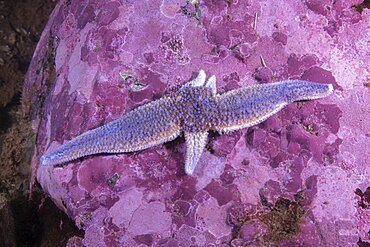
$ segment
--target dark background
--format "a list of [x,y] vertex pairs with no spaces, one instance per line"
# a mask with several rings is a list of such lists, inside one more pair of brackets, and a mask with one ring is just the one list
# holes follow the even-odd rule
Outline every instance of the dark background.
[[83,236],[83,232],[78,230],[70,219],[54,205],[50,199],[45,195],[37,184],[32,189],[30,193],[30,163],[33,153],[35,135],[32,130],[30,120],[22,111],[21,102],[23,81],[32,57],[33,52],[52,11],[56,4],[57,0],[6,0],[0,2],[0,156],[0,246],[65,246],[69,238],[73,236]]

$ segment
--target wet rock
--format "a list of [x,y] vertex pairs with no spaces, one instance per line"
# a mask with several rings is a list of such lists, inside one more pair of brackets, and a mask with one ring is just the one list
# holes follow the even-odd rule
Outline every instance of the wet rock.
[[[33,107],[33,125],[38,137],[32,166],[34,177],[57,205],[85,231],[84,239],[74,238],[69,242],[87,246],[120,245],[133,245],[181,246],[231,243],[236,245],[257,239],[261,245],[279,242],[286,245],[335,245],[340,237],[342,246],[355,245],[359,238],[367,242],[368,237],[364,214],[365,209],[357,205],[356,188],[365,191],[369,178],[368,134],[370,125],[365,118],[369,104],[368,89],[364,86],[370,76],[366,64],[370,57],[364,48],[368,38],[366,31],[370,16],[369,10],[363,10],[360,17],[351,11],[351,6],[340,1],[328,7],[326,1],[308,1],[304,3],[285,1],[263,5],[256,1],[228,1],[222,2],[184,1],[180,3],[172,1],[87,1],[74,0],[59,2],[40,41],[25,82],[23,96]],[[299,78],[335,85],[335,93],[330,97],[316,101],[294,103],[264,122],[251,128],[224,135],[213,134],[193,176],[186,176],[183,169],[185,148],[183,137],[163,145],[136,153],[90,156],[59,167],[41,167],[38,161],[40,155],[87,130],[115,119],[131,109],[167,94],[194,77],[200,68],[217,77],[217,88],[222,92],[253,83]],[[323,26],[332,22],[333,26],[329,35]],[[319,227],[322,238],[315,238]],[[253,23],[258,11],[256,30]],[[261,64],[261,55],[265,64]]]

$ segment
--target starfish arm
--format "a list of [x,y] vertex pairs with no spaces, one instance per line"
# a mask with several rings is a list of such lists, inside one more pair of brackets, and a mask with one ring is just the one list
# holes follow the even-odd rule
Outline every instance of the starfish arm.
[[323,84],[311,82],[295,80],[290,80],[275,83],[254,85],[230,91],[217,96],[218,112],[218,118],[214,127],[214,129],[220,132],[227,132],[255,125],[265,120],[282,109],[283,107],[292,102],[296,101],[322,98],[330,95],[333,91],[333,86],[330,84]]
[[207,81],[205,85],[205,87],[211,88],[212,94],[214,96],[215,96],[217,92],[216,83],[216,76],[214,75],[212,75]]
[[202,132],[185,132],[186,147],[187,147],[185,163],[185,170],[186,174],[191,175],[194,171],[197,164],[203,152],[205,146],[207,142],[208,133],[209,132],[206,131]]
[[184,85],[183,84],[182,88],[187,87],[199,87],[204,86],[206,77],[205,71],[201,69],[199,72],[199,73],[196,78],[188,82]]
[[178,114],[175,111],[173,98],[165,97],[158,100],[139,107],[134,110],[129,112],[122,117],[112,122],[92,130],[88,131],[81,135],[64,144],[52,152],[42,156],[40,160],[42,165],[52,165],[64,163],[88,155],[100,153],[116,153],[129,152],[141,150],[172,140],[176,138],[180,133],[180,127],[177,118]]

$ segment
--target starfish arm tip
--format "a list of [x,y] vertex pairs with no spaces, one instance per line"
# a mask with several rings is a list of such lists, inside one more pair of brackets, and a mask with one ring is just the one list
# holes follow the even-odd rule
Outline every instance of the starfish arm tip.
[[41,165],[44,166],[51,166],[65,163],[65,162],[70,160],[67,156],[63,156],[62,153],[61,153],[56,150],[56,151],[42,155],[39,160]]
[[198,75],[194,81],[194,86],[204,86],[206,77],[206,74],[204,70],[202,69],[200,70]]
[[205,87],[210,88],[211,88],[213,96],[214,94],[215,96],[217,92],[216,81],[216,76],[214,75],[212,75],[207,81],[205,85]]
[[185,167],[185,173],[188,175],[192,175],[195,169],[196,165],[197,164],[189,163],[191,164],[186,164]]
[[334,89],[334,88],[332,84],[328,84],[329,92],[329,94],[333,93]]
[[40,161],[41,165],[46,166],[48,164],[47,160],[47,156],[46,155],[42,155],[40,158]]

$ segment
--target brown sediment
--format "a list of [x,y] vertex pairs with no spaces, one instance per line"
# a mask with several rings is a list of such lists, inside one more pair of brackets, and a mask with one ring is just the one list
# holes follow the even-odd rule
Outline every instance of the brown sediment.
[[34,50],[51,12],[57,1],[27,0],[25,1],[0,1],[0,8],[0,131],[0,223],[0,246],[65,246],[69,237],[81,234],[67,216],[56,208],[50,199],[46,199],[40,189],[36,187],[32,198],[28,198],[29,192],[30,167],[35,141],[35,136],[32,130],[29,115],[22,112],[21,102],[23,81],[32,57]]

